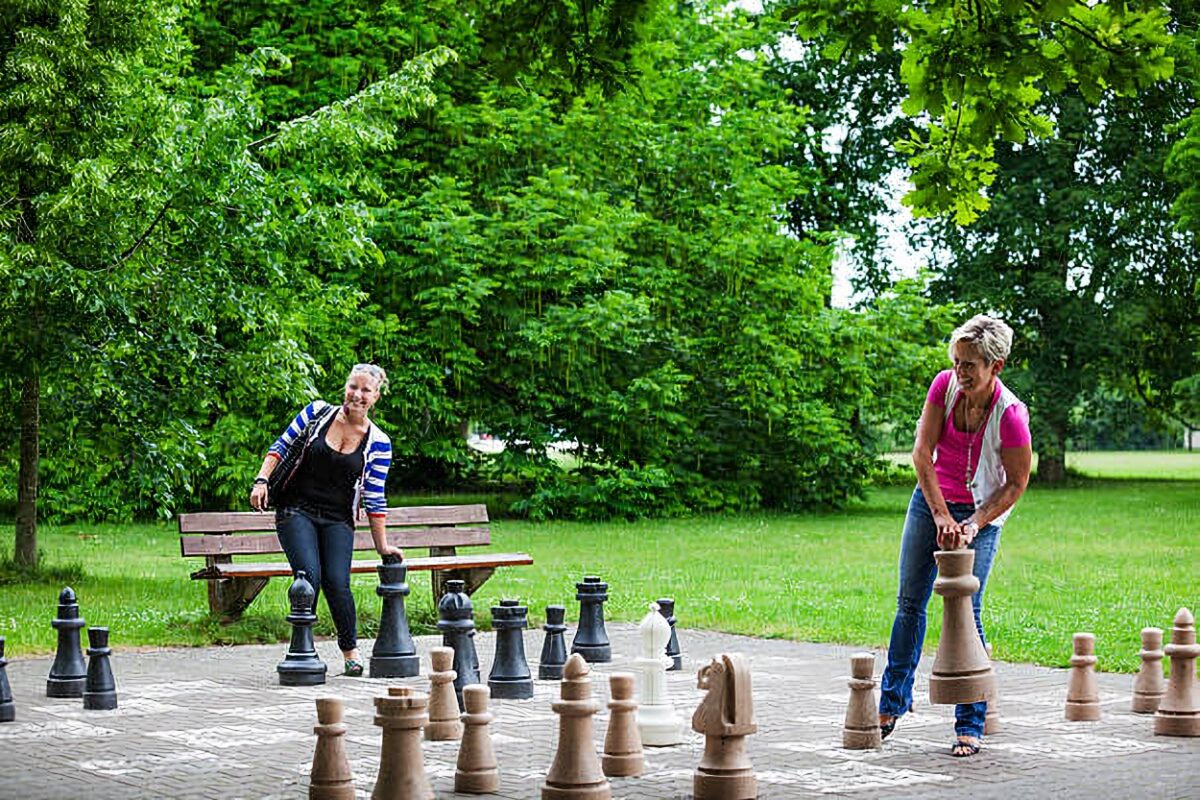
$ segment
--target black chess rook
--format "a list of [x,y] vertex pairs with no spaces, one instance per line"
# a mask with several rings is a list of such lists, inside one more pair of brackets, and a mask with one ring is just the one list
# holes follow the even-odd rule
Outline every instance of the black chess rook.
[[605,626],[603,604],[608,598],[608,585],[596,576],[586,576],[577,586],[576,598],[580,603],[579,625],[572,643],[571,652],[580,654],[588,663],[610,662],[612,658],[611,647]]
[[528,625],[527,607],[519,605],[517,599],[505,599],[491,609],[493,629],[496,633],[496,648],[492,669],[489,675],[488,684],[492,697],[499,699],[528,699],[533,697],[533,681],[524,649],[523,632]]

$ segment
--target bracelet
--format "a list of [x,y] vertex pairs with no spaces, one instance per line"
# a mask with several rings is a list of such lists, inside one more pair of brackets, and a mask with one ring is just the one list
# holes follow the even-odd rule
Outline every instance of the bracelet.
[[268,483],[268,479],[264,477],[256,477],[253,482],[254,485],[266,484]]

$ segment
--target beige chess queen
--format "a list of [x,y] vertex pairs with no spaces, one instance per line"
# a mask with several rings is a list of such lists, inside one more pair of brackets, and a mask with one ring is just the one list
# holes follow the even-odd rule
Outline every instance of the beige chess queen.
[[[917,429],[912,456],[918,483],[910,502],[899,548],[899,585],[897,606],[880,693],[879,720],[883,739],[893,732],[900,717],[912,708],[913,683],[925,635],[927,606],[934,587],[936,569],[935,552],[969,548],[974,552],[969,570],[979,584],[970,597],[974,627],[981,641],[985,638],[981,621],[982,599],[1002,527],[1028,483],[1032,453],[1026,406],[999,380],[1012,345],[1012,330],[1004,322],[979,314],[954,331],[948,347],[952,368],[938,373],[929,388]],[[980,680],[981,690],[956,706],[954,756],[971,756],[979,751],[985,725],[987,682]],[[958,643],[980,658],[972,659],[970,671],[986,668],[984,651],[973,640]],[[962,653],[946,653],[957,664]]]

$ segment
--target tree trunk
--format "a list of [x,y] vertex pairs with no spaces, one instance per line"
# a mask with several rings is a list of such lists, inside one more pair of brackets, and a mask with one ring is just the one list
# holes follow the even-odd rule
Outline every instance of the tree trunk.
[[1036,475],[1036,482],[1044,484],[1063,484],[1066,478],[1065,456],[1067,432],[1067,420],[1064,414],[1051,414],[1049,419],[1044,419],[1044,436],[1041,441],[1034,442],[1038,455],[1038,463]]
[[38,456],[40,381],[36,367],[23,379],[20,418],[20,439],[17,506],[14,559],[17,564],[36,568],[38,560],[37,533]]

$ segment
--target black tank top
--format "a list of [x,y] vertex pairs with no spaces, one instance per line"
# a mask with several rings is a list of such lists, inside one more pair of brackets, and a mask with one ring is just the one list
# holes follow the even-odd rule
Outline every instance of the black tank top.
[[368,436],[364,435],[355,450],[350,453],[342,453],[330,447],[325,439],[335,415],[325,425],[310,445],[297,474],[294,503],[305,510],[327,519],[353,521],[352,507],[356,485],[363,472],[365,448]]

